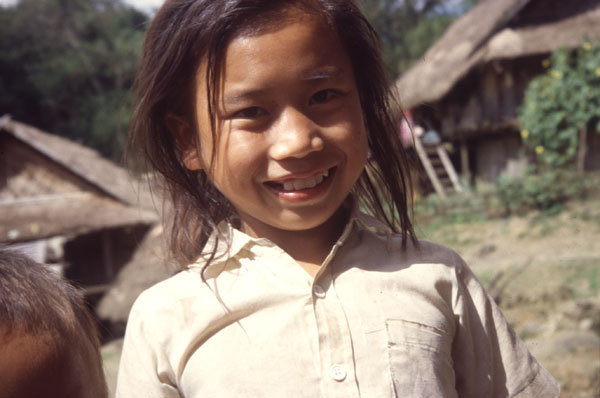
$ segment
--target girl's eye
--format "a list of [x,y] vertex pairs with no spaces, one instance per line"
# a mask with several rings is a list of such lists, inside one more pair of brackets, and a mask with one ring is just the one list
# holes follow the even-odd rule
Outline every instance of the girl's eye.
[[250,119],[254,119],[259,118],[266,115],[267,114],[265,110],[259,107],[250,107],[241,110],[233,114],[234,119],[235,118]]
[[310,100],[310,104],[321,104],[326,103],[328,102],[334,98],[339,96],[340,94],[338,91],[330,89],[326,89],[328,90],[323,90],[316,93],[312,96]]

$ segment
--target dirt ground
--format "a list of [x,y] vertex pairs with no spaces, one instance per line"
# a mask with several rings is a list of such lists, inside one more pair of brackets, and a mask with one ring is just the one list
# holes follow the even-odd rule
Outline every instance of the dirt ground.
[[424,238],[445,244],[461,254],[490,293],[498,302],[506,317],[539,361],[561,384],[561,398],[600,398],[600,200],[600,196],[570,203],[562,213],[552,216],[533,212],[526,216],[458,223],[452,222],[421,226]]
[[[508,320],[541,363],[561,384],[561,398],[600,398],[600,196],[571,203],[558,215],[531,213],[526,216],[466,222],[439,222],[417,226],[422,238],[442,243],[456,250],[466,261],[499,304]],[[122,341],[117,339],[102,348],[109,388],[113,392]]]

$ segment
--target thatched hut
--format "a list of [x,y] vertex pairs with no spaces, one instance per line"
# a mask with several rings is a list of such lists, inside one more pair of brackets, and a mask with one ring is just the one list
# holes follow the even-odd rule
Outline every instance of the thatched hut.
[[[554,50],[560,47],[574,48],[582,45],[584,40],[600,40],[600,2],[596,0],[485,0],[450,26],[441,39],[434,44],[420,61],[399,79],[397,87],[403,107],[412,111],[413,118],[426,129],[433,129],[439,132],[443,140],[450,142],[458,149],[453,155],[453,161],[459,170],[492,182],[506,167],[508,160],[517,157],[520,144],[519,128],[516,116],[526,87],[533,77],[544,72],[542,61]],[[596,154],[600,149],[599,135],[589,133],[590,149],[587,164],[590,168],[599,167]]]
[[140,242],[159,219],[146,192],[138,189],[134,178],[123,169],[103,158],[95,151],[55,135],[48,134],[32,127],[12,120],[7,116],[0,118],[0,245],[14,247],[25,252],[38,261],[54,265],[68,278],[83,286],[91,296],[100,296],[118,272],[134,255]]

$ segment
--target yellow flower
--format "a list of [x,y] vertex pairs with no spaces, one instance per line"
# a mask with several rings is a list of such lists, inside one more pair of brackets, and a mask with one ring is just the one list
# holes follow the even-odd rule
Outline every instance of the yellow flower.
[[586,43],[583,43],[582,47],[584,50],[585,51],[590,51],[591,49],[591,44],[588,42],[584,42]]
[[551,76],[556,79],[562,79],[563,75],[564,74],[560,71],[556,70],[551,70],[550,73]]
[[549,59],[545,59],[542,61],[542,65],[544,68],[548,68],[550,65],[550,61]]
[[599,77],[600,77],[600,67],[597,67],[595,70],[595,75]]
[[544,147],[540,145],[535,147],[535,152],[539,155],[543,154],[544,150]]
[[521,136],[524,140],[525,139],[529,136],[529,131],[526,129],[525,129],[521,131]]

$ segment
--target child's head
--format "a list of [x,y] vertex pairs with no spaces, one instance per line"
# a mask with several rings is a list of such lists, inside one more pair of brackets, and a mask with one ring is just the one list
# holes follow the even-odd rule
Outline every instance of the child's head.
[[0,353],[0,398],[48,397],[99,398],[107,397],[107,393],[99,347],[96,325],[85,305],[81,294],[73,287],[55,275],[44,266],[14,252],[0,250]]
[[291,230],[310,230],[334,218],[349,192],[354,192],[363,205],[407,237],[414,237],[408,214],[409,183],[405,155],[399,140],[390,106],[393,101],[380,57],[377,36],[355,5],[350,0],[231,0],[167,0],[148,29],[137,87],[137,102],[132,125],[133,140],[142,146],[150,162],[165,178],[174,202],[172,249],[181,264],[193,260],[216,225],[223,220],[238,222],[258,235],[268,229]]

